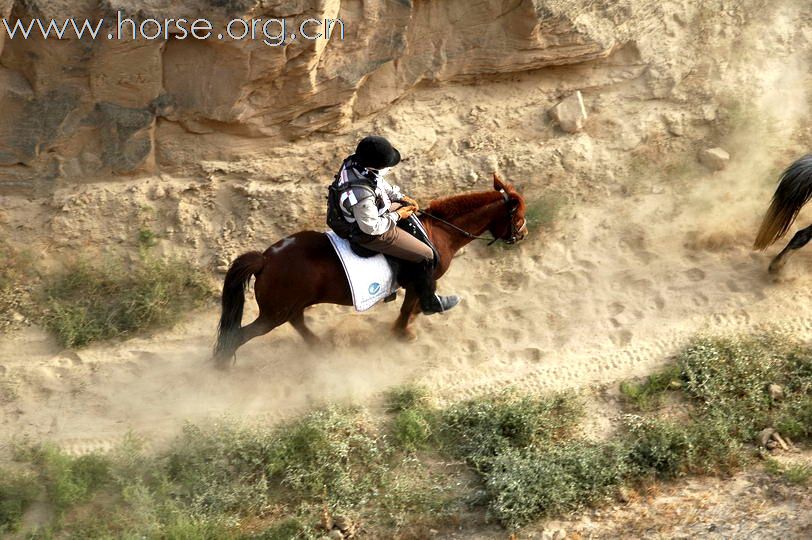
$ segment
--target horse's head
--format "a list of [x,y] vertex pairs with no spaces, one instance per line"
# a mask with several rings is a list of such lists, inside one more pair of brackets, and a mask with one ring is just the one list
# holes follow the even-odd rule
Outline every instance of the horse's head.
[[501,193],[505,203],[505,213],[498,213],[496,218],[492,221],[488,229],[495,239],[498,239],[510,244],[515,243],[524,239],[528,233],[525,215],[526,207],[524,199],[510,183],[502,181],[495,172],[493,178],[494,181],[493,185],[495,190]]

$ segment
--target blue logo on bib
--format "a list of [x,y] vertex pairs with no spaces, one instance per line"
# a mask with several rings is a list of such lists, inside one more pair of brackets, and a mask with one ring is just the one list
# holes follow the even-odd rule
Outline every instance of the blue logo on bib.
[[374,295],[380,292],[381,286],[378,282],[374,282],[369,285],[369,286],[368,290],[369,294]]

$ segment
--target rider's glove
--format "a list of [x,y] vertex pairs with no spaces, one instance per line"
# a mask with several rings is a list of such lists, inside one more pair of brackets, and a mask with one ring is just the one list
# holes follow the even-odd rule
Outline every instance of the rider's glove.
[[406,195],[402,195],[401,198],[402,201],[406,202],[408,206],[413,206],[415,210],[415,211],[419,210],[419,206],[418,202],[414,199]]
[[403,206],[395,210],[400,219],[406,219],[412,215],[418,208],[415,206]]

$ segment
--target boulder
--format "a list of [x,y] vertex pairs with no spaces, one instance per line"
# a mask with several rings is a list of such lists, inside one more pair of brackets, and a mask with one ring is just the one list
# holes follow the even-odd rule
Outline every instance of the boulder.
[[717,171],[725,169],[730,159],[728,152],[721,148],[715,147],[716,148],[705,149],[699,152],[699,160],[702,164],[711,169]]
[[559,126],[564,131],[570,133],[575,133],[583,129],[584,123],[587,118],[587,113],[584,104],[582,95],[580,91],[577,91],[559,103],[549,111],[551,117]]

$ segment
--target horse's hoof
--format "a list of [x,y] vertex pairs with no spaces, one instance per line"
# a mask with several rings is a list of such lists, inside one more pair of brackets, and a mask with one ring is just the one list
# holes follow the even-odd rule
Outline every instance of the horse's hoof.
[[773,275],[779,273],[786,263],[786,259],[780,256],[773,259],[768,268],[768,272]]
[[416,333],[410,329],[406,328],[401,329],[395,329],[394,333],[397,339],[404,342],[414,342],[417,338]]

